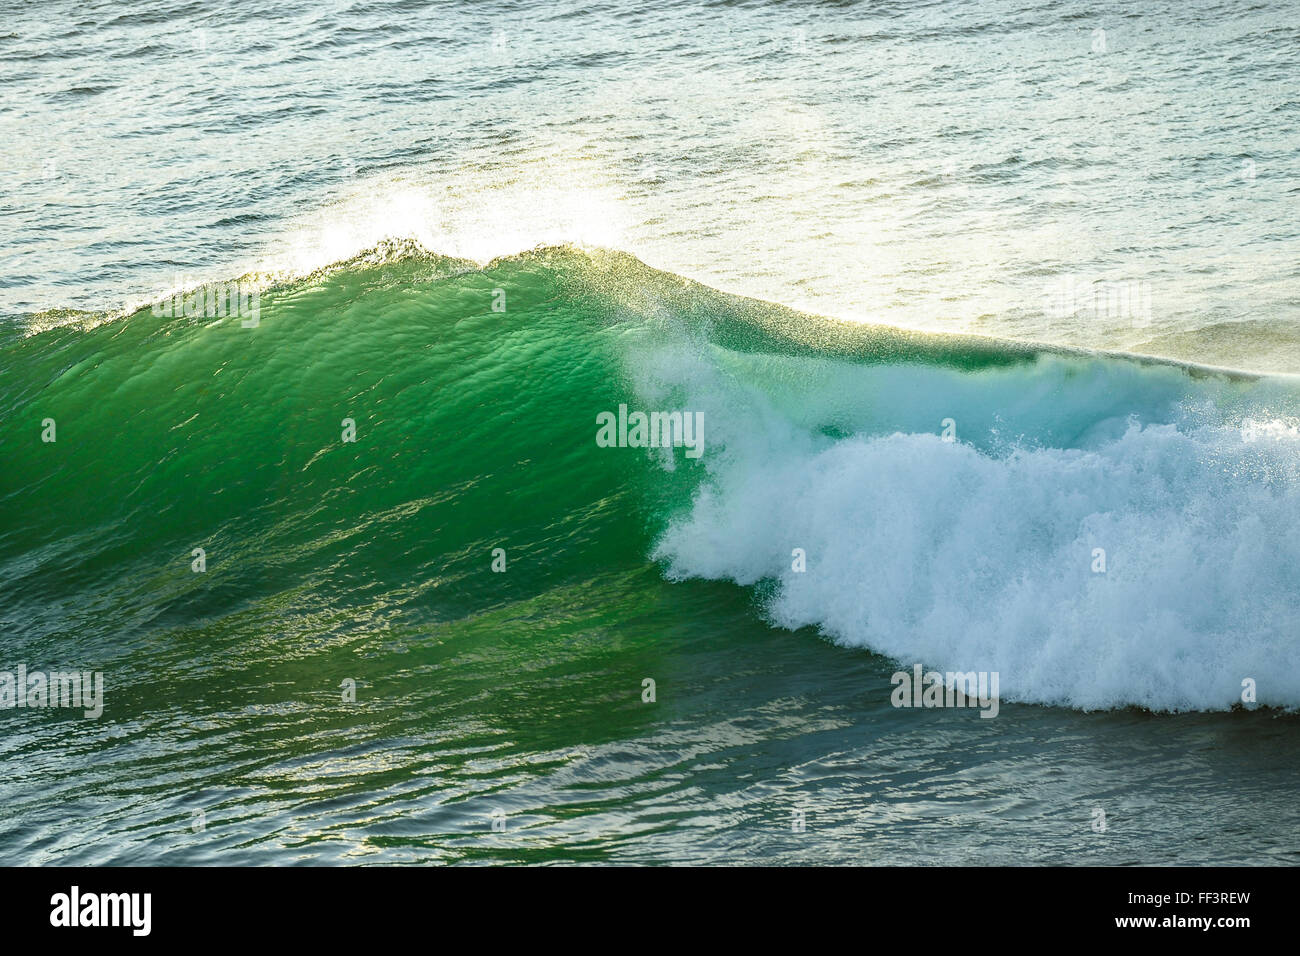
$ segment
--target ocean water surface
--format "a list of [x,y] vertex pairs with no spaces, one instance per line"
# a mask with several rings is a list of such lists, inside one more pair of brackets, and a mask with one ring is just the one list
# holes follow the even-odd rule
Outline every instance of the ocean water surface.
[[[1300,818],[1300,229],[1300,42],[1295,4],[1141,3],[341,3],[6,3],[0,26],[0,706],[0,863],[1296,864]],[[895,675],[915,668],[998,675],[997,708],[895,707]],[[104,712],[7,704],[4,673],[101,672]],[[701,451],[598,441],[600,415],[689,415]]]

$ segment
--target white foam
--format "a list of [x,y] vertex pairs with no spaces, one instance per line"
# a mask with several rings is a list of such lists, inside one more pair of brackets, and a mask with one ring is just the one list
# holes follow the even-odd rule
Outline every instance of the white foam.
[[[787,628],[814,626],[837,641],[941,670],[999,671],[1003,699],[1094,709],[1136,705],[1156,710],[1225,709],[1241,701],[1243,679],[1256,680],[1259,704],[1300,706],[1300,437],[1291,421],[1230,419],[1216,410],[1240,393],[1224,383],[1194,384],[1183,373],[1110,360],[1043,360],[1033,367],[971,374],[922,366],[879,368],[778,358],[682,358],[679,353],[642,365],[642,388],[676,380],[709,420],[708,480],[656,546],[671,576],[777,583],[767,609],[772,622]],[[908,381],[931,431],[893,430]],[[814,426],[827,418],[854,424],[850,437],[830,438]],[[958,424],[958,443],[942,441],[938,413],[946,407]],[[792,571],[793,548],[807,551],[807,572]],[[1054,422],[1075,442],[1045,442]],[[1105,549],[1106,573],[1093,572],[1094,548]],[[1113,411],[1127,404],[1134,416],[1114,421]],[[744,376],[726,362],[747,364]]]

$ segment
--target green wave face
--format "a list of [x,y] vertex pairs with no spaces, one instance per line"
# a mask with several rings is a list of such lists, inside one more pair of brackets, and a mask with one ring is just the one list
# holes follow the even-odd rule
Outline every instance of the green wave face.
[[[620,368],[628,327],[608,304],[592,299],[589,278],[548,263],[558,252],[467,271],[451,260],[411,257],[375,265],[355,264],[262,296],[257,328],[244,328],[238,318],[165,318],[146,310],[90,330],[60,329],[7,342],[4,445],[12,450],[1,480],[8,513],[2,552],[10,622],[29,640],[53,632],[86,636],[116,631],[115,645],[130,644],[157,627],[197,626],[245,614],[269,631],[318,636],[364,623],[372,627],[446,625],[531,600],[613,568],[642,565],[652,537],[650,463],[633,449],[602,449],[596,445],[596,413],[630,399]],[[494,548],[505,549],[507,573],[490,571]],[[206,551],[206,573],[191,571],[193,548]],[[42,442],[44,419],[56,422],[56,442]],[[684,478],[698,468],[679,453]]]
[[[1300,579],[1296,385],[1118,357],[837,324],[707,289],[615,253],[545,248],[483,267],[405,250],[382,250],[262,295],[255,329],[232,317],[160,317],[148,309],[96,326],[4,333],[0,603],[11,663],[104,671],[104,719],[27,722],[7,754],[34,785],[13,793],[14,819],[33,819],[48,805],[79,807],[98,843],[80,851],[88,861],[249,860],[270,849],[313,859],[516,859],[711,858],[707,834],[718,806],[751,807],[746,780],[797,759],[785,742],[843,725],[843,749],[885,735],[894,663],[1002,672],[1003,699],[1087,709],[1219,710],[1231,707],[1243,676],[1262,675],[1260,703],[1293,708],[1300,700],[1293,596]],[[700,413],[704,452],[600,446],[597,416],[620,409]],[[35,827],[3,835],[5,850],[24,859],[70,859]],[[481,839],[482,820],[500,810],[539,835],[527,845]],[[185,829],[196,804],[218,825],[199,843]],[[1106,576],[1090,573],[1095,546],[1110,554]],[[666,827],[671,842],[636,842]]]

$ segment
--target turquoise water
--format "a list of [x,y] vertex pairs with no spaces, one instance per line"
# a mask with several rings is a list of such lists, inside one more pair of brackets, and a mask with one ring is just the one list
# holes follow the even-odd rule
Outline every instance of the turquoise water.
[[[9,863],[571,862],[850,863],[1294,863],[1300,692],[1300,383],[1295,316],[1295,33],[1284,6],[838,5],[578,6],[341,3],[331,7],[18,8],[0,34],[0,130],[10,154],[0,277],[0,669],[101,671],[105,709],[1,709],[0,860]],[[998,712],[894,707],[892,675],[914,667],[1000,675]],[[623,407],[699,415],[701,451],[601,446],[597,417]],[[215,288],[235,292],[238,315],[204,310]]]

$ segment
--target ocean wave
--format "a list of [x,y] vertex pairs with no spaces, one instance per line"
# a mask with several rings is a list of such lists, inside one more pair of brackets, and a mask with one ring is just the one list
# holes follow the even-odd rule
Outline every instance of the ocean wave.
[[[667,577],[730,580],[754,589],[765,617],[780,628],[816,627],[833,640],[939,670],[999,671],[1003,699],[1090,709],[1213,710],[1233,707],[1250,679],[1263,706],[1300,706],[1300,436],[1300,389],[1294,381],[1127,356],[834,322],[713,290],[613,251],[544,247],[482,265],[389,245],[296,280],[266,284],[255,329],[223,316],[158,315],[149,308],[91,327],[61,325],[4,339],[3,437],[14,452],[0,482],[9,509],[0,543],[0,592],[21,641],[48,633],[125,634],[254,609],[262,625],[291,631],[325,610],[293,594],[318,595],[369,620],[447,620],[484,613],[505,599],[482,557],[499,546],[523,561],[506,594],[514,601],[587,580],[593,561],[659,562]],[[668,449],[609,448],[597,443],[597,420],[623,406],[698,414],[704,437],[700,459]],[[46,417],[58,420],[59,446],[41,446],[31,430]],[[212,573],[188,574],[189,553],[210,548]],[[353,420],[361,440],[340,442],[341,419]]]

